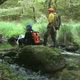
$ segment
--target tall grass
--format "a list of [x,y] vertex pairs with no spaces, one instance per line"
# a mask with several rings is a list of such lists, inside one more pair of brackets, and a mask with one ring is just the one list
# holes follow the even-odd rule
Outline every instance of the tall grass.
[[5,22],[1,21],[0,24],[0,34],[2,34],[7,37],[10,37],[14,35],[18,35],[24,32],[24,26],[22,24],[13,22]]
[[63,23],[61,26],[60,30],[58,32],[58,41],[61,41],[67,44],[67,42],[74,42],[78,44],[80,44],[80,35],[79,37],[80,33],[80,23],[77,23],[72,21],[68,23]]

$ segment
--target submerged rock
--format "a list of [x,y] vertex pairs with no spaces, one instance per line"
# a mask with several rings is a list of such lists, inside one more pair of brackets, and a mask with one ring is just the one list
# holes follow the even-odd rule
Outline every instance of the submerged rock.
[[51,48],[43,46],[38,46],[40,45],[36,46],[34,45],[32,46],[31,44],[30,46],[26,46],[23,48],[21,50],[19,54],[19,62],[23,64],[28,68],[32,69],[33,70],[39,71],[40,69],[42,72],[46,72],[53,73],[58,70],[60,70],[65,67],[65,60],[62,55],[61,55],[59,50],[54,48]]
[[79,48],[79,46],[77,45],[70,45],[66,47],[65,50],[67,51],[74,52],[78,50]]

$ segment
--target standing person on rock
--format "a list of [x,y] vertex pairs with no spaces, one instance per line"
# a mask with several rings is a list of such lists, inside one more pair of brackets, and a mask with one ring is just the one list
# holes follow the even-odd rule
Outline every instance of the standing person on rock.
[[56,33],[59,28],[61,24],[60,16],[58,16],[54,8],[49,8],[48,11],[49,12],[48,19],[48,23],[47,30],[44,35],[44,46],[48,45],[47,44],[47,39],[50,34],[53,42],[53,45],[52,46],[56,47],[57,43],[56,42]]

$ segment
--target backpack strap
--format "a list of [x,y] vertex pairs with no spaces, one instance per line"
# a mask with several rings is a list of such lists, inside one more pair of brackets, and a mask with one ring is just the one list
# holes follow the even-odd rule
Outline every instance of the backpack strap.
[[59,30],[61,23],[61,16],[57,14],[55,14],[55,23],[54,23],[56,31],[57,30]]

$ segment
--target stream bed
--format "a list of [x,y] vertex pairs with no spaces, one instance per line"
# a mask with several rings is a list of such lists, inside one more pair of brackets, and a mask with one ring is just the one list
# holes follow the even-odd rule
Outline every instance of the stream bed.
[[13,63],[9,63],[7,62],[11,60],[8,58],[4,59],[0,59],[0,80],[80,80],[80,57],[76,56],[78,57],[74,56],[64,55],[65,59],[66,59],[66,63],[67,63],[65,68],[61,71],[59,71],[54,74],[41,74],[40,70],[39,72],[35,72],[30,70],[23,67],[23,65],[21,66],[17,65],[19,64]]

